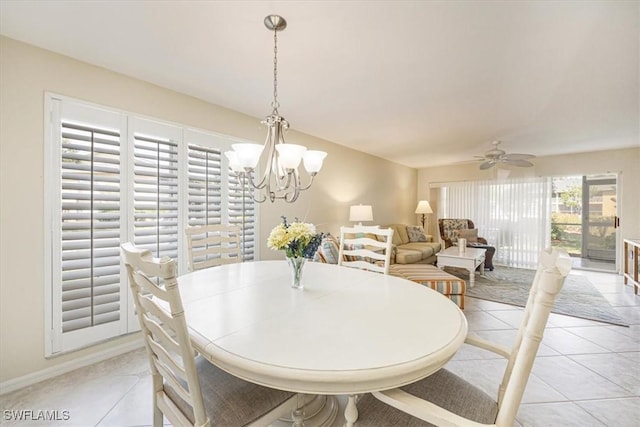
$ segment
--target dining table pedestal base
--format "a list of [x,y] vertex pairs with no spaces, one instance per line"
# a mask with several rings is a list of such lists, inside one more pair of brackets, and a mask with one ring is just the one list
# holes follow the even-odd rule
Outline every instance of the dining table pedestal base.
[[[303,422],[305,427],[328,427],[333,424],[339,411],[339,403],[336,396],[320,395],[311,395],[304,395],[304,409]],[[280,418],[275,422],[270,426],[279,427],[288,427],[295,426],[293,412],[297,408],[291,408],[289,414]],[[297,401],[294,398],[293,402]]]

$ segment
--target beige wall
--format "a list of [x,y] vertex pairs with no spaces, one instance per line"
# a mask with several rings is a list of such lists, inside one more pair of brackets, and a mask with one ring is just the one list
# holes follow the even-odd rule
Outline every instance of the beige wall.
[[[510,168],[511,172],[510,177],[537,176],[556,176],[583,175],[605,173],[619,173],[619,204],[621,223],[620,234],[622,238],[640,238],[640,192],[638,188],[640,181],[640,141],[639,147],[635,148],[558,156],[541,157],[533,160],[534,168]],[[480,171],[478,167],[478,162],[452,166],[422,169],[418,171],[418,197],[430,200],[434,211],[437,212],[437,190],[431,187],[435,184],[444,182],[494,179],[494,170]],[[437,223],[435,213],[431,217],[432,233],[436,233]]]
[[[48,91],[139,114],[261,142],[264,136],[258,125],[258,118],[251,117],[137,80],[5,38],[0,38],[0,239],[0,383],[91,354],[106,347],[137,339],[135,335],[48,360],[44,359],[44,336],[43,243],[46,230],[43,222],[44,166],[43,128],[44,92]],[[263,243],[271,228],[280,221],[280,215],[304,218],[317,224],[319,229],[336,233],[340,224],[348,224],[348,206],[355,203],[372,204],[376,223],[413,222],[417,190],[415,170],[302,134],[290,132],[287,140],[327,151],[328,158],[312,189],[302,194],[294,206],[280,202],[264,204],[260,211],[260,232]],[[260,250],[263,259],[282,258],[282,253],[269,251],[264,243]]]

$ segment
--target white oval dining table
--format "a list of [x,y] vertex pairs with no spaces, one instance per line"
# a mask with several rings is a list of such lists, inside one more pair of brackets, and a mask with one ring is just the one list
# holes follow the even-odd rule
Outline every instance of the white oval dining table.
[[236,376],[257,384],[298,393],[326,396],[349,395],[345,413],[346,425],[351,426],[358,419],[354,395],[402,386],[426,377],[440,369],[455,353],[463,343],[467,333],[467,322],[461,310],[447,298],[433,290],[402,278],[335,265],[311,262],[306,263],[302,276],[303,289],[292,289],[290,268],[285,261],[256,261],[218,266],[182,275],[178,279],[192,342],[197,351],[212,363]]

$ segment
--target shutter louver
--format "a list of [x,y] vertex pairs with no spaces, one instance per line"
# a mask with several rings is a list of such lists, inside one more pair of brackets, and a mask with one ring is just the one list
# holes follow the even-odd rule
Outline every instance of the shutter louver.
[[120,320],[120,136],[119,132],[62,122],[61,173],[61,258],[62,332],[68,332]]
[[221,157],[220,150],[206,148],[189,144],[188,149],[188,226],[194,226],[220,224],[222,223],[222,208]]
[[255,213],[255,203],[253,199],[253,189],[246,178],[243,186],[242,178],[238,178],[230,168],[227,170],[229,187],[228,192],[228,213],[229,223],[240,227],[242,231],[242,236],[241,243],[243,246],[243,255],[244,261],[255,260],[255,224],[256,220]]
[[169,257],[173,259],[178,259],[178,148],[176,143],[167,139],[156,138],[134,134],[134,181],[133,185],[134,195],[134,244],[139,247],[149,249],[155,257]]

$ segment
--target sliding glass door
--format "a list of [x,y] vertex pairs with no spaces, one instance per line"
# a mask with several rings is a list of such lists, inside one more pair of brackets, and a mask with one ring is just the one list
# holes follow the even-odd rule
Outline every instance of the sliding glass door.
[[609,262],[615,264],[616,248],[616,229],[618,225],[616,179],[615,175],[602,175],[598,176],[583,176],[583,224],[586,231],[582,243],[582,249],[583,257],[589,260]]
[[553,181],[553,193],[551,223],[551,241],[553,246],[566,249],[574,259],[574,267],[583,268],[616,271],[617,226],[619,221],[617,215],[617,176],[613,174],[603,174],[599,175],[555,177]]

